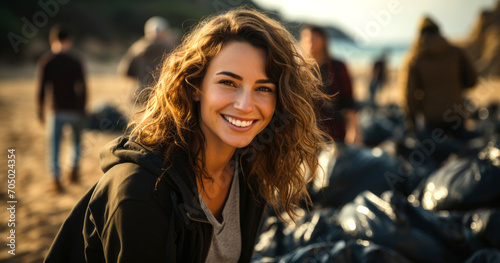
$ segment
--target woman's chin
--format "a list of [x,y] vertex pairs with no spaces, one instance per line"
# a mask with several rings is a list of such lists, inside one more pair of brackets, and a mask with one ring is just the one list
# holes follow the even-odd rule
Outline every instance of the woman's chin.
[[236,140],[232,141],[226,141],[226,144],[234,148],[243,148],[247,146],[251,143],[251,140]]

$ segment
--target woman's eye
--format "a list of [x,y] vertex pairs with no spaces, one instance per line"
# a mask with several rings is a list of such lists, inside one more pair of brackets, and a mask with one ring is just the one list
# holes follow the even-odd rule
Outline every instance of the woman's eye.
[[219,83],[227,86],[231,86],[235,87],[235,85],[232,81],[222,80],[220,81],[219,82]]
[[273,91],[274,90],[268,87],[262,86],[264,87],[260,87],[256,90],[262,92],[268,92],[272,93]]

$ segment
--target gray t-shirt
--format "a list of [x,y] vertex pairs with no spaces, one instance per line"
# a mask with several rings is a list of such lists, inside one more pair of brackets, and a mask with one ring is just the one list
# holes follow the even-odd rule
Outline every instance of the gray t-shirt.
[[239,203],[240,197],[239,188],[238,167],[236,161],[235,170],[232,181],[230,191],[222,212],[222,222],[219,222],[213,215],[201,196],[199,195],[200,204],[209,221],[212,225],[214,230],[212,241],[206,262],[208,263],[231,262],[238,262],[241,252],[241,239]]

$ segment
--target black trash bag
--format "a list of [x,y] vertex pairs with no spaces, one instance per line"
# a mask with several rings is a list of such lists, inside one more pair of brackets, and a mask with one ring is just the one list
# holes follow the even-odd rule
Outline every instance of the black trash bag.
[[437,128],[433,129],[426,128],[421,130],[416,133],[417,144],[425,155],[427,159],[430,155],[434,159],[439,163],[441,163],[447,159],[451,154],[455,154],[463,152],[466,150],[466,140],[451,137],[447,134],[441,129]]
[[496,263],[500,262],[500,250],[494,249],[481,249],[473,254],[470,258],[463,262],[465,263]]
[[363,137],[363,143],[368,146],[375,146],[386,140],[402,136],[405,130],[404,120],[404,116],[400,108],[394,105],[389,105],[391,106],[377,108],[369,107],[365,107],[358,112],[360,129]]
[[[339,241],[335,243],[316,243],[296,250],[291,253],[272,262],[280,263],[311,262],[318,262],[353,263],[372,263],[376,262],[385,263],[409,263],[409,261],[397,253],[391,250],[367,241],[361,240],[356,241],[352,240],[347,241]],[[254,263],[259,262],[263,262],[261,261],[254,261]]]
[[421,204],[424,209],[431,210],[467,210],[491,207],[500,207],[500,192],[498,187],[500,184],[500,150],[492,143],[477,155],[471,156],[467,156],[456,159],[451,159],[419,185],[417,189],[413,192],[414,200]]
[[[393,177],[404,178],[405,176],[399,174],[400,166],[397,159],[386,155],[381,151],[375,152],[376,149],[360,148],[338,144],[337,147],[339,153],[337,157],[332,157],[327,164],[322,164],[323,167],[328,166],[334,167],[326,170],[326,178],[319,176],[312,182],[308,186],[308,191],[315,205],[327,207],[337,207],[353,200],[361,192],[368,190],[377,195],[385,191],[396,189]],[[320,163],[322,158],[320,154]]]
[[421,183],[421,182],[426,180],[433,172],[439,168],[439,163],[435,159],[431,158],[427,158],[424,162],[420,163],[413,163],[409,161],[405,160],[400,160],[401,165],[408,167],[406,171],[407,176],[399,181],[397,185],[398,186],[398,190],[406,196],[410,195]]
[[481,243],[468,227],[458,221],[451,218],[437,215],[420,207],[415,207],[408,202],[404,196],[388,192],[384,193],[381,198],[369,192],[363,192],[352,202],[345,205],[337,215],[336,220],[343,229],[354,238],[369,240],[377,244],[394,250],[409,260],[420,262],[458,262],[464,260],[481,247]]
[[406,137],[396,142],[397,156],[400,166],[399,174],[406,176],[400,177],[393,176],[394,184],[398,184],[398,190],[406,195],[406,196],[410,194],[416,189],[420,182],[424,180],[439,167],[440,163],[431,152],[435,146],[436,142],[434,141],[421,141],[413,136],[407,135]]
[[407,173],[407,177],[402,180],[399,178],[401,186],[399,190],[406,195],[410,195],[417,187],[442,165],[444,161],[452,155],[451,159],[457,156],[463,156],[468,157],[472,155],[476,155],[490,143],[491,137],[476,137],[468,140],[444,137],[445,134],[437,130],[433,131],[421,131],[419,136],[409,134],[402,140],[396,141],[397,155],[401,165]]
[[477,152],[477,149],[471,149],[470,145],[472,141],[485,137],[479,132],[474,130],[470,131],[462,127],[453,130],[453,133],[445,132],[442,128],[423,127],[414,134],[406,134],[406,138],[411,136],[415,136],[417,141],[417,145],[427,159],[430,156],[440,163],[441,163],[448,159],[452,154],[461,156],[476,152]]
[[500,249],[500,209],[480,209],[478,210],[470,211],[464,214],[455,216],[461,218],[462,222],[472,230],[479,238],[485,246]]
[[108,104],[104,104],[96,108],[94,112],[90,114],[87,128],[91,130],[98,130],[104,132],[116,132],[120,133],[123,132],[128,124],[127,118],[115,107]]
[[302,209],[295,209],[299,216],[296,220],[296,224],[291,223],[291,220],[287,217],[286,213],[282,216],[291,224],[286,224],[275,216],[268,217],[264,223],[257,243],[255,247],[254,260],[271,259],[279,257],[291,252],[298,248],[312,244],[322,242],[330,242],[342,240],[348,237],[339,226],[334,223],[332,217],[335,211],[331,209],[312,210],[310,213]]
[[477,111],[472,114],[472,119],[475,120],[476,126],[476,130],[483,134],[487,135],[498,134],[500,131],[500,105],[494,102],[489,104],[489,105],[485,107],[481,107],[477,108]]

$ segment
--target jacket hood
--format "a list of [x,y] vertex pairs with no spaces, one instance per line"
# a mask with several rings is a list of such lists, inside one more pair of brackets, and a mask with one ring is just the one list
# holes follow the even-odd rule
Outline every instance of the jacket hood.
[[[439,54],[445,51],[450,45],[444,37],[440,34],[438,25],[429,17],[424,17],[421,21],[419,27],[419,36],[414,44],[412,52],[413,56],[422,55],[434,55]],[[421,33],[428,30],[434,31],[434,34],[427,34]]]
[[101,169],[106,172],[114,166],[123,163],[134,163],[159,177],[156,184],[155,197],[160,204],[168,199],[173,202],[177,215],[178,213],[186,224],[189,220],[186,216],[200,220],[207,221],[206,217],[202,210],[198,201],[198,192],[195,173],[189,164],[188,158],[182,154],[171,155],[172,165],[166,172],[163,162],[163,155],[161,149],[155,150],[151,150],[127,137],[123,136],[116,139],[107,144],[100,153],[101,163]]
[[159,155],[150,150],[149,150],[140,144],[126,137],[119,137],[106,145],[100,153],[101,168],[104,173],[106,172],[114,166],[121,163],[125,163],[129,162],[134,163],[146,169],[152,173],[158,175],[158,176],[162,174],[163,162]]
[[431,27],[436,29],[439,30],[439,28],[437,24],[430,18],[429,17],[425,17],[421,20],[419,28],[420,32],[425,28],[431,28]]

